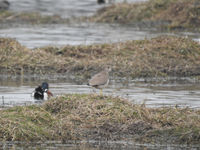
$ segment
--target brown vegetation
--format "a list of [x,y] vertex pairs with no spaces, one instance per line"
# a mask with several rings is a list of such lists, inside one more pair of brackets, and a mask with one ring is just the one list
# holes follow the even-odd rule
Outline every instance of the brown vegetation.
[[138,77],[156,77],[160,76],[164,77],[169,76],[200,76],[200,45],[196,42],[186,38],[175,37],[171,36],[163,36],[147,40],[129,41],[121,43],[105,44],[101,44],[73,46],[65,46],[61,48],[55,47],[48,47],[31,50],[24,47],[14,40],[0,38],[0,66],[3,70],[7,70],[7,72],[20,74],[22,70],[25,73],[29,72],[34,73],[69,73],[82,76],[83,77],[88,78],[92,72],[96,72],[103,68],[104,65],[112,65],[112,74],[115,76],[129,77],[133,78]]
[[129,103],[128,101],[117,97],[94,95],[90,95],[70,94],[55,98],[46,102],[40,106],[26,106],[16,107],[5,110],[0,110],[0,140],[11,141],[33,141],[60,140],[64,142],[68,140],[86,140],[90,139],[94,140],[129,140],[159,143],[161,142],[176,143],[199,144],[200,140],[200,121],[199,119],[200,111],[187,108],[146,108],[145,105],[137,105]]
[[56,24],[65,23],[69,23],[69,19],[60,18],[62,17],[56,15],[52,16],[46,16],[39,14],[41,13],[32,12],[16,13],[8,11],[1,11],[0,14],[0,23],[19,23],[24,24],[22,23],[35,24],[53,24],[58,23]]
[[55,56],[51,54],[41,50],[31,50],[23,46],[16,41],[16,40],[4,38],[0,38],[0,61],[1,73],[5,73],[18,74],[30,72],[31,73],[35,72],[38,73],[43,73],[43,69],[45,72],[47,67],[49,72],[51,72],[51,68],[54,72],[63,64],[60,62],[64,62],[63,58],[59,56],[55,57]]
[[170,29],[181,29],[190,28],[194,29],[195,28],[200,29],[200,4],[199,0],[149,0],[149,1],[142,3],[135,4],[135,3],[130,4],[128,3],[115,4],[111,6],[102,9],[98,11],[98,13],[91,18],[90,19],[97,22],[121,23],[137,23],[139,22],[142,23],[142,21],[144,25],[149,23],[159,27],[161,26]]

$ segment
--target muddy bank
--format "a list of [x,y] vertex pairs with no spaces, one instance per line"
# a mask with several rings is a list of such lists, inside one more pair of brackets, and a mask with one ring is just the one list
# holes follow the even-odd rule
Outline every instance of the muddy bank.
[[200,111],[187,108],[146,108],[145,105],[137,105],[129,103],[127,100],[115,97],[95,95],[69,94],[52,99],[39,106],[32,105],[32,106],[15,107],[5,110],[0,110],[0,141],[32,141],[61,140],[64,142],[68,140],[129,140],[156,143],[160,143],[164,142],[171,143],[176,143],[199,144],[200,140],[200,121],[199,119]]
[[195,29],[200,30],[200,2],[197,0],[189,0],[191,1],[185,0],[149,0],[149,1],[142,3],[127,3],[115,4],[111,6],[101,9],[92,17],[90,18],[92,21],[99,22],[120,23],[125,24],[134,24],[140,26],[153,26],[165,29],[173,30],[174,29],[190,29],[194,30]]
[[70,74],[84,78],[89,78],[94,73],[102,69],[106,65],[111,65],[112,69],[111,76],[131,78],[140,77],[165,77],[170,76],[185,77],[200,76],[200,44],[190,39],[170,36],[162,36],[148,40],[129,41],[121,43],[107,44],[100,44],[86,45],[72,46],[68,45],[60,48],[58,47],[45,47],[32,50],[25,47],[16,41],[12,39],[0,38],[0,65],[2,74],[13,75],[36,74],[40,76],[51,74]]

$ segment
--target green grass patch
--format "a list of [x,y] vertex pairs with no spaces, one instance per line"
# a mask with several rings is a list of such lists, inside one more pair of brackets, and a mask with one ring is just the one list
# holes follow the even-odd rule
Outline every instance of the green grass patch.
[[[177,143],[198,144],[200,141],[200,111],[187,108],[174,108],[170,107],[166,108],[148,108],[143,105],[139,105],[133,104],[124,99],[116,97],[88,94],[90,95],[82,94],[70,94],[57,97],[52,99],[39,106],[34,105],[30,106],[15,107],[4,110],[0,110],[0,141],[35,141],[58,140],[64,141],[71,140],[86,140],[90,139],[101,140],[140,140],[148,142],[156,141],[158,143],[167,140],[166,142]],[[170,139],[177,139],[173,141]]]

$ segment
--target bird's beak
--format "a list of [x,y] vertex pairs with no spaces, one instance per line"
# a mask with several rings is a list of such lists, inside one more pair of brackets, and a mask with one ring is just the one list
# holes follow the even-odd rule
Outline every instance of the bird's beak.
[[53,95],[48,89],[47,92],[48,96],[53,96]]

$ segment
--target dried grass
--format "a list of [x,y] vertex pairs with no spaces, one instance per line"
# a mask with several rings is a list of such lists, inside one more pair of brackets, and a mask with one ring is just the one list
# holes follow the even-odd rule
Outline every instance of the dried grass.
[[34,73],[39,73],[43,72],[43,70],[47,72],[46,68],[48,68],[48,71],[51,72],[51,68],[54,71],[62,65],[63,65],[64,59],[60,57],[59,56],[55,57],[51,54],[41,50],[31,50],[23,46],[16,41],[16,40],[8,38],[0,38],[0,66],[2,70],[7,72],[8,74],[10,73],[19,74],[22,72],[20,71]]
[[41,14],[37,12],[33,12],[19,13],[7,11],[1,11],[0,14],[0,22],[3,23],[15,23],[24,24],[22,23],[31,24],[54,24],[69,23],[70,21],[69,19],[65,19],[60,17],[60,16],[55,15],[53,16],[41,15]]
[[31,50],[24,47],[14,40],[1,38],[0,41],[0,67],[6,69],[7,69],[7,74],[15,72],[20,74],[21,70],[26,73],[26,72],[47,74],[50,73],[69,73],[78,75],[84,78],[89,78],[91,74],[100,70],[106,65],[112,65],[112,73],[114,76],[135,78],[136,77],[157,77],[176,76],[183,77],[200,76],[200,47],[199,43],[187,38],[168,36],[161,36],[149,40],[127,41],[128,42],[109,44],[97,44],[86,46],[87,45],[71,46],[65,46],[61,48],[55,47],[47,47]]
[[[30,106],[16,107],[6,110],[1,110],[0,117],[0,140],[25,141],[23,140],[29,141],[60,140],[64,141],[69,140],[81,140],[85,139],[108,140],[117,140],[126,139],[141,140],[151,142],[164,142],[161,140],[168,140],[166,142],[178,143],[197,144],[200,142],[200,111],[187,108],[146,108],[145,105],[138,105],[132,104],[126,100],[116,97],[95,95],[75,94],[69,94],[55,98],[47,102],[41,106]],[[177,139],[172,142],[171,139]]]
[[191,1],[185,0],[150,0],[144,3],[134,4],[125,3],[117,4],[99,10],[97,14],[90,18],[91,21],[99,22],[120,23],[130,23],[145,22],[144,25],[149,22],[149,24],[152,24],[152,22],[156,22],[152,25],[161,26],[170,29],[181,29],[190,28],[194,29],[195,28],[199,29],[200,27],[200,4],[198,0],[189,0]]
[[71,66],[68,66],[68,70],[77,71],[77,72],[81,71],[81,73],[87,77],[88,75],[88,71],[99,71],[104,65],[108,64],[112,66],[112,71],[115,76],[130,77],[138,77],[177,76],[197,76],[200,74],[199,70],[200,60],[199,61],[200,53],[200,46],[198,43],[186,38],[182,38],[169,36],[162,36],[148,40],[129,41],[121,43],[107,44],[94,45],[86,46],[66,46],[61,49],[56,48],[52,49],[51,47],[44,48],[45,51],[50,52],[56,55],[64,57],[70,61],[73,62]]

